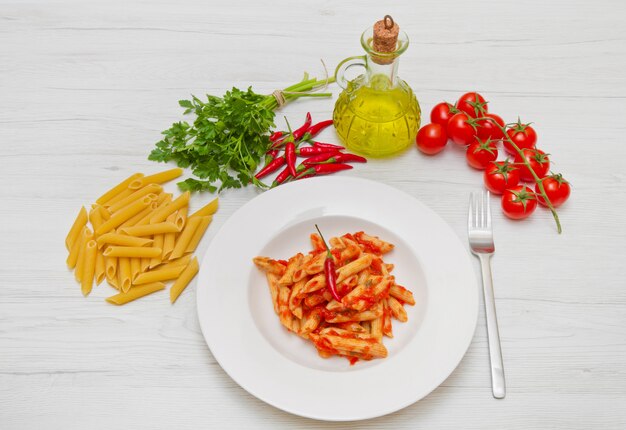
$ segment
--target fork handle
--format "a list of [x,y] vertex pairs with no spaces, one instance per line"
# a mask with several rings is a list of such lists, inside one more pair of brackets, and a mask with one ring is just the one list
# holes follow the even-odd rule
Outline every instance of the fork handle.
[[503,363],[498,326],[496,312],[491,270],[490,261],[490,255],[482,254],[478,254],[481,265],[482,278],[483,282],[483,289],[487,327],[488,341],[491,368],[492,390],[493,396],[498,399],[505,398],[506,392]]

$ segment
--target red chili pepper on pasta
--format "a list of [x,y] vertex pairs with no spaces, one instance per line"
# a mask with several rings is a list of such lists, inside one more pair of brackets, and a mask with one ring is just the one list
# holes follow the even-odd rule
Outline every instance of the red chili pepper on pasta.
[[326,257],[324,262],[324,266],[325,276],[327,287],[334,299],[341,303],[341,298],[337,292],[336,279],[336,273],[334,261],[333,256],[317,224],[315,226],[323,242],[326,249]]

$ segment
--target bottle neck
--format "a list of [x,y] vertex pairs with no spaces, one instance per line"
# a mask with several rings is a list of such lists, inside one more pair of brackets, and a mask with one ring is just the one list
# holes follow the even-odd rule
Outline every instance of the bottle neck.
[[392,59],[382,59],[379,57],[373,57],[370,53],[367,56],[367,85],[376,90],[385,90],[397,87],[399,82],[398,71],[399,57]]

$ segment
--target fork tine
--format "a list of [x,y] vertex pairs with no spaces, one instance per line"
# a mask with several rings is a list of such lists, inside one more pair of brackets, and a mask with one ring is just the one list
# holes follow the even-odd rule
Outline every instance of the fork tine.
[[488,190],[487,192],[487,223],[486,227],[489,229],[491,229],[492,220],[491,218],[490,199],[490,194]]
[[468,232],[472,229],[473,225],[473,199],[474,197],[472,191],[470,194],[469,200],[468,219]]
[[487,205],[486,195],[484,191],[481,191],[481,226],[482,228],[486,228],[487,222],[487,216],[486,203]]
[[475,213],[474,226],[478,228],[479,226],[480,228],[480,203],[479,199],[480,197],[478,193],[475,193]]

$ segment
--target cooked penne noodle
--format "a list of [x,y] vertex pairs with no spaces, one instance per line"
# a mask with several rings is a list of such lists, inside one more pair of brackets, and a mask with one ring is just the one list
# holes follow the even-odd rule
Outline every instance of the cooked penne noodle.
[[184,169],[178,168],[174,168],[169,170],[168,170],[154,174],[135,179],[135,180],[129,183],[128,188],[135,190],[152,183],[157,184],[161,184],[172,180],[182,175]]
[[165,221],[168,217],[168,216],[182,208],[188,206],[189,201],[190,197],[190,193],[187,191],[174,200],[168,204],[160,207],[157,211],[155,211],[150,219],[150,223],[157,223]]
[[388,337],[393,338],[392,324],[391,317],[391,311],[388,304],[387,300],[386,299],[382,301],[383,307],[383,334]]
[[140,200],[144,197],[148,197],[149,201],[154,201],[154,196],[147,196],[150,194],[156,195],[162,191],[162,186],[155,184],[150,184],[132,193],[123,199],[108,207],[109,210],[114,216],[116,212],[122,210],[127,206],[132,204],[138,200]]
[[216,213],[218,208],[218,199],[216,198],[210,202],[206,205],[195,212],[191,215],[188,218],[205,216],[210,216]]
[[89,240],[86,244],[84,257],[83,268],[81,275],[81,290],[83,295],[86,296],[91,292],[93,284],[97,254],[97,243],[93,240]]
[[175,224],[170,222],[161,222],[163,223],[140,225],[129,227],[125,227],[120,229],[121,233],[132,236],[151,236],[166,233],[175,233],[179,231]]
[[293,285],[290,292],[289,301],[289,308],[293,315],[300,319],[302,318],[303,314],[302,305],[301,307],[302,298],[299,297],[299,294],[306,283],[306,279],[302,279]]
[[128,186],[132,181],[144,176],[142,173],[135,173],[106,192],[96,200],[96,204],[101,205],[105,205],[115,197],[119,195],[123,191],[128,190]]
[[182,230],[186,222],[187,218],[188,206],[183,206],[183,207],[179,209],[176,211],[176,215],[174,223],[176,224],[178,228]]
[[104,279],[106,274],[105,273],[105,257],[104,257],[102,252],[98,250],[96,258],[95,273],[95,279],[96,285],[100,285]]
[[106,298],[107,302],[117,305],[122,305],[128,303],[137,299],[161,290],[165,289],[165,284],[158,282],[157,282],[134,287],[130,290],[131,291],[119,293],[113,296]]
[[371,338],[367,339],[348,338],[340,336],[324,335],[324,339],[328,341],[332,348],[347,352],[354,353],[365,359],[378,358],[382,358],[386,357],[388,353],[386,348],[382,343],[378,343],[375,339]]
[[290,289],[286,286],[279,286],[278,296],[279,320],[283,326],[290,330],[292,326],[293,316],[289,309],[288,304]]
[[293,283],[293,275],[300,265],[304,257],[302,253],[299,253],[289,259],[286,270],[282,277],[278,281],[279,285],[289,285]]
[[178,277],[170,289],[170,300],[172,304],[173,304],[195,276],[198,272],[199,268],[197,258],[194,257],[189,264],[185,267],[183,271]]
[[408,319],[406,311],[400,302],[392,296],[387,297],[387,302],[393,316],[395,318],[402,322],[406,322]]
[[271,259],[268,257],[264,257],[258,256],[253,259],[254,264],[260,269],[266,272],[276,274],[282,276],[286,270],[286,266],[280,263],[279,261]]
[[130,259],[127,257],[119,257],[118,260],[118,284],[120,288],[123,292],[127,292],[130,288],[132,283],[130,263]]
[[86,226],[88,219],[87,211],[83,206],[81,208],[65,239],[65,244],[68,251],[72,251],[71,250],[74,244],[78,238],[84,226]]
[[396,284],[391,287],[390,291],[390,295],[404,303],[411,305],[415,305],[415,301],[411,292],[405,288]]
[[153,244],[153,240],[146,238],[129,236],[124,234],[112,233],[107,233],[100,236],[96,239],[98,247],[102,248],[105,244],[110,245],[131,246],[135,247],[148,246]]
[[[159,248],[148,247],[116,246],[108,246],[104,251],[104,257],[118,257],[149,258],[153,258],[161,255],[163,249]],[[139,266],[136,267],[140,267],[140,263],[139,261]]]
[[137,285],[145,284],[153,282],[170,280],[175,279],[180,275],[185,268],[185,266],[176,266],[160,270],[158,269],[139,274],[135,280],[134,279],[134,284]]
[[189,219],[183,230],[177,239],[173,250],[168,259],[175,259],[183,256],[192,238],[194,233],[202,220],[203,219],[199,217],[195,217],[197,218]]
[[337,283],[341,282],[348,277],[363,270],[368,267],[369,267],[372,262],[372,255],[366,254],[359,258],[345,265],[337,270]]
[[96,235],[99,236],[112,230],[120,225],[125,221],[141,211],[150,204],[151,200],[147,197],[144,196],[143,198],[127,206],[120,211],[113,214],[110,219],[104,222],[96,231]]
[[200,218],[201,220],[186,248],[185,253],[191,253],[195,251],[198,245],[205,233],[212,220],[212,216],[205,216]]
[[74,273],[75,275],[75,279],[79,282],[81,281],[82,277],[86,247],[88,242],[93,239],[93,232],[87,228],[84,228],[82,238],[80,244],[79,254],[77,258],[76,265]]
[[117,274],[118,260],[116,257],[105,257],[105,275],[107,279],[115,279]]
[[[161,248],[163,251],[164,235],[165,234],[159,234],[154,236],[153,242],[153,246],[156,248]],[[160,256],[154,257],[149,260],[149,264],[148,266],[149,268],[153,268],[157,266],[162,263],[162,253]]]
[[266,276],[274,309],[275,313],[277,314],[279,313],[278,304],[278,282],[279,276],[276,274],[270,272],[266,272]]

